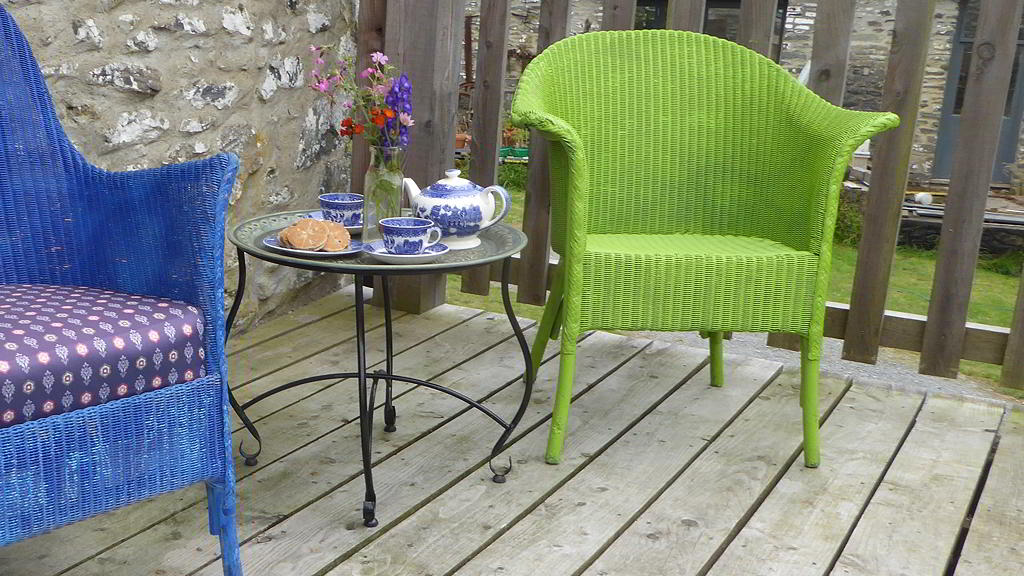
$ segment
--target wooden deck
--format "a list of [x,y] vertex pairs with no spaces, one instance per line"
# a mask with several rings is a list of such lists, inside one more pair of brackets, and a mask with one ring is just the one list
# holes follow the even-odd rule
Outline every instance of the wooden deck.
[[[359,511],[362,497],[355,388],[351,383],[322,382],[286,392],[257,406],[253,412],[266,442],[257,468],[238,465],[243,562],[248,576],[437,575],[750,575],[754,574],[1011,575],[1024,573],[1024,411],[828,376],[822,380],[823,464],[818,470],[805,469],[801,462],[797,373],[770,361],[730,356],[725,388],[709,388],[705,351],[595,332],[580,343],[576,397],[565,462],[553,467],[541,461],[558,360],[549,357],[540,372],[534,398],[510,452],[517,464],[506,485],[491,483],[484,459],[498,432],[492,421],[450,397],[426,390],[400,387],[398,432],[384,433],[377,418],[376,466],[380,527],[363,529]],[[220,575],[217,540],[208,534],[204,490],[197,486],[0,549],[0,574],[5,576],[94,575]],[[520,393],[521,356],[503,316],[445,305],[421,316],[401,315],[395,321],[398,371],[453,386],[506,414],[514,412]],[[353,294],[342,292],[242,335],[229,346],[233,385],[242,400],[293,378],[353,363]],[[382,359],[381,313],[372,310],[371,361]]]

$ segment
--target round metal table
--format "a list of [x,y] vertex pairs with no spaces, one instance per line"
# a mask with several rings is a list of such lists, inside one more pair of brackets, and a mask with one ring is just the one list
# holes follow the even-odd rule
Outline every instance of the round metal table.
[[[264,239],[309,214],[309,210],[270,214],[245,221],[229,232],[227,239],[236,246],[239,260],[238,288],[226,322],[226,332],[229,336],[244,294],[246,279],[246,256],[289,267],[321,272],[354,275],[355,299],[356,371],[314,375],[284,384],[264,392],[241,404],[229,392],[231,405],[245,427],[257,442],[256,451],[248,451],[240,444],[239,450],[248,466],[256,465],[263,442],[257,428],[245,412],[251,406],[279,392],[304,384],[325,380],[354,379],[358,386],[363,475],[366,488],[362,511],[365,527],[376,527],[376,496],[373,483],[371,455],[374,407],[378,382],[385,383],[384,421],[386,433],[396,430],[397,413],[393,397],[393,381],[399,381],[446,393],[481,411],[499,425],[502,431],[491,452],[490,465],[494,482],[503,483],[512,467],[511,457],[506,466],[498,470],[492,461],[504,448],[525,413],[535,380],[529,347],[513,311],[509,291],[510,258],[525,247],[528,239],[521,231],[504,224],[497,224],[479,233],[481,244],[477,248],[448,252],[430,264],[396,265],[378,263],[368,254],[320,258],[301,258],[276,252],[263,246]],[[393,368],[393,334],[388,277],[393,276],[455,272],[499,261],[503,261],[501,280],[501,292],[505,311],[522,352],[524,363],[524,390],[519,408],[510,420],[506,420],[479,402],[455,390],[421,379],[395,374]],[[386,356],[384,369],[369,372],[366,360],[366,337],[363,286],[371,277],[381,277],[382,294],[385,316]]]

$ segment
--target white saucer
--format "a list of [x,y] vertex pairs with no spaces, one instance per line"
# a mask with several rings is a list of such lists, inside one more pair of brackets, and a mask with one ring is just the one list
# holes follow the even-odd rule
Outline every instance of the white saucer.
[[362,251],[370,255],[375,259],[381,262],[389,264],[407,265],[431,263],[449,251],[449,247],[442,243],[438,243],[425,249],[424,253],[412,255],[404,255],[392,254],[386,251],[382,239],[368,243],[362,245]]
[[356,254],[362,251],[363,246],[362,242],[355,240],[351,240],[349,247],[342,251],[331,252],[304,250],[286,247],[281,245],[276,233],[268,236],[263,239],[263,245],[267,248],[287,255],[311,258],[326,258]]
[[[357,226],[345,226],[346,230],[353,236],[360,235],[363,229],[362,224]],[[309,213],[307,217],[318,220],[324,220],[323,216],[322,211],[315,211]]]

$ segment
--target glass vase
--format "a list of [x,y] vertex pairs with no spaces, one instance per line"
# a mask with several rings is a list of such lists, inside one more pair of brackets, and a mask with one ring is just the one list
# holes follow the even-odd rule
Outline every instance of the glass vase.
[[405,157],[405,147],[396,147],[370,146],[370,160],[364,182],[364,210],[362,240],[365,243],[380,239],[377,223],[384,218],[400,216],[404,174],[403,169]]

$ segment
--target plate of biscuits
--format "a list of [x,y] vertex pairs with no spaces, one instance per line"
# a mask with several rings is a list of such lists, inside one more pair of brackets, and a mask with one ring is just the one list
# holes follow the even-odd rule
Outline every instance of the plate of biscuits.
[[312,218],[301,218],[290,226],[268,236],[263,239],[264,246],[272,250],[289,255],[316,258],[340,256],[360,253],[363,244],[359,241],[351,239],[351,235],[345,227],[339,223]]

